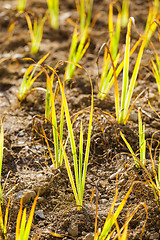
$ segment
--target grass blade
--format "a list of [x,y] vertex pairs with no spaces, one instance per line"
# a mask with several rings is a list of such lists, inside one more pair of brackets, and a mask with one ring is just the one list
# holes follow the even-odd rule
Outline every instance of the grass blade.
[[129,63],[129,59],[130,43],[131,26],[131,24],[133,20],[131,17],[129,20],[127,31],[126,40],[125,54],[124,59],[123,77],[122,88],[121,105],[121,111],[119,121],[119,123],[122,123],[124,120],[124,115],[125,103],[127,94],[129,77],[128,78]]
[[28,240],[29,235],[31,228],[33,217],[34,213],[37,200],[39,196],[39,194],[36,195],[38,196],[36,196],[31,209],[29,217],[25,230],[23,240]]

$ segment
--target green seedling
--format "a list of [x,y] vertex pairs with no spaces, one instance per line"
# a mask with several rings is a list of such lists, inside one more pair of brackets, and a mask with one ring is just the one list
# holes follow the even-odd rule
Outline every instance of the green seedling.
[[7,230],[8,216],[9,211],[10,199],[9,199],[6,209],[4,219],[3,221],[2,207],[2,203],[0,203],[0,240],[7,239]]
[[157,132],[155,132],[152,136],[151,140],[151,144],[150,145],[147,141],[148,145],[149,153],[151,161],[153,173],[153,175],[150,173],[149,172],[145,166],[143,166],[143,168],[145,171],[148,177],[148,181],[147,181],[149,185],[152,188],[155,198],[160,211],[160,152],[159,150],[158,169],[156,169],[156,163],[157,153],[156,155],[160,142],[159,144],[159,140],[155,149],[154,156],[153,153],[153,145],[152,147],[154,136]]
[[155,49],[154,48],[155,52],[155,54],[156,64],[152,59],[152,71],[156,80],[158,88],[159,95],[160,93],[160,60],[157,53]]
[[[114,61],[114,65],[116,68],[116,64],[117,66],[120,55],[119,53],[118,55],[118,48],[120,35],[121,27],[121,12],[119,11],[117,18],[116,30],[114,30],[113,21],[113,3],[110,3],[109,8],[109,25],[110,47],[109,47],[113,61]],[[111,64],[110,59],[107,48],[105,48],[105,50],[103,62],[103,67],[101,75],[99,91],[99,98],[103,100],[105,98],[106,94],[107,91],[108,93],[108,87],[110,82],[113,75],[113,67],[110,67]],[[104,45],[103,44],[99,52],[101,51]]]
[[[95,226],[95,235],[94,240],[107,240],[114,239],[114,240],[118,238],[120,240],[127,240],[127,231],[128,225],[131,220],[140,207],[142,206],[145,208],[146,214],[146,220],[143,226],[141,235],[143,234],[145,225],[148,217],[147,208],[145,203],[140,203],[132,213],[130,216],[127,216],[127,219],[125,223],[121,229],[120,229],[117,221],[118,217],[124,206],[131,192],[133,187],[136,182],[134,183],[133,183],[125,196],[121,202],[116,210],[114,211],[115,204],[117,199],[118,192],[118,188],[116,186],[116,191],[113,203],[110,210],[108,215],[105,221],[103,228],[101,232],[100,232],[99,228],[97,231],[97,226]],[[117,233],[115,237],[113,237],[113,233],[115,236],[115,231],[117,228]],[[115,224],[115,228],[113,230],[113,227]],[[121,233],[122,231],[122,235]]]
[[[152,167],[154,175],[155,183],[152,181],[151,180],[152,179],[150,176],[150,181],[149,184],[151,187],[154,193],[155,198],[158,206],[160,211],[160,150],[159,152],[159,161],[158,168],[158,172],[156,172],[154,162],[152,157],[151,156]],[[149,149],[150,151],[150,156],[151,154],[151,149]]]
[[[29,66],[29,67],[25,73],[23,77],[23,78],[19,91],[18,96],[17,96],[19,101],[23,101],[26,97],[31,91],[30,90],[32,85],[37,78],[41,75],[44,70],[42,69],[41,65],[45,60],[48,56],[49,54],[50,53],[46,54],[43,58],[39,60],[37,64],[33,64]],[[36,72],[39,66],[40,68],[41,66],[41,70],[35,77],[34,75]],[[32,59],[28,59],[28,60],[32,60],[33,61]]]
[[[127,30],[126,41],[125,52],[124,59],[117,68],[118,69],[115,68],[116,64],[116,59],[114,62],[109,48],[107,44],[105,44],[108,53],[110,57],[111,62],[113,69],[113,76],[109,82],[108,81],[108,85],[103,93],[104,97],[106,95],[113,84],[114,82],[115,88],[115,99],[116,117],[117,121],[122,124],[126,124],[129,117],[131,111],[136,101],[130,106],[130,103],[132,98],[133,92],[137,78],[141,60],[145,46],[149,32],[152,27],[153,26],[158,24],[154,20],[151,24],[147,32],[144,36],[141,36],[134,46],[130,52],[130,41],[131,27],[131,23],[135,21],[133,20],[135,19],[131,18],[130,17]],[[129,59],[130,57],[139,45],[140,44],[141,42],[141,44],[137,58],[135,65],[130,82],[129,84],[129,81],[128,75],[129,69]],[[118,83],[117,78],[121,72],[123,70],[122,92],[121,97],[121,107],[120,109],[119,102],[120,97],[119,92]],[[112,75],[111,71],[108,73]],[[98,62],[97,60],[97,64],[98,66]]]
[[18,12],[20,12],[24,11],[26,6],[27,0],[18,0],[18,5],[17,6]]
[[144,36],[139,51],[135,65],[130,82],[129,84],[129,80],[128,75],[129,69],[129,63],[130,53],[129,55],[130,49],[130,38],[131,28],[131,24],[134,20],[135,19],[131,18],[129,20],[126,38],[126,43],[124,60],[123,75],[122,87],[121,102],[121,107],[119,112],[119,94],[118,83],[117,79],[116,72],[113,61],[112,60],[112,64],[114,68],[115,90],[115,100],[116,112],[116,116],[118,123],[125,124],[126,124],[127,120],[134,105],[133,103],[130,108],[129,108],[133,93],[140,65],[141,60],[145,46],[148,35],[152,26],[157,24],[153,21],[147,32]]
[[31,52],[32,54],[36,54],[38,52],[42,38],[43,34],[43,27],[47,17],[47,16],[46,14],[43,18],[39,18],[38,21],[36,17],[34,20],[34,23],[32,27],[32,23],[31,20],[28,14],[27,13],[25,14],[28,26],[30,32],[31,42]]
[[[150,4],[149,11],[147,21],[145,29],[145,33],[147,33],[148,30],[153,20],[154,22],[155,18],[159,23],[159,16],[160,4],[159,0],[154,0],[151,5]],[[157,25],[152,25],[152,27],[151,27],[148,35],[147,38],[145,47],[147,47],[149,42],[157,27]]]
[[4,137],[3,124],[1,119],[1,125],[0,140],[0,204],[4,203],[3,202],[3,194],[2,189],[1,178],[2,168],[3,154],[3,149]]
[[[85,29],[83,32],[84,33],[78,34],[77,31],[77,25],[74,30],[73,37],[72,36],[72,41],[70,49],[69,58],[69,62],[67,64],[65,72],[65,80],[70,80],[73,76],[74,73],[76,69],[76,65],[82,58],[90,44],[89,39],[86,44],[87,34],[87,26]],[[70,62],[76,63],[75,64],[75,65],[71,63]]]
[[[77,151],[73,130],[71,119],[68,108],[67,100],[65,94],[63,85],[57,75],[58,80],[61,92],[65,115],[68,128],[69,136],[72,152],[74,167],[74,178],[73,176],[69,162],[65,149],[65,147],[60,137],[59,135],[59,137],[60,143],[62,147],[63,151],[63,155],[65,162],[66,167],[70,181],[75,198],[78,208],[80,210],[83,204],[83,199],[87,169],[87,168],[89,157],[90,146],[91,136],[92,121],[93,115],[93,89],[91,79],[89,75],[89,77],[91,85],[91,92],[92,90],[91,99],[91,108],[89,124],[88,131],[86,147],[85,154],[83,154],[83,146],[84,142],[83,137],[83,128],[82,123],[81,121],[80,132],[80,139],[79,152],[79,156],[77,155]],[[79,65],[77,64],[75,65],[86,72],[86,70]],[[56,74],[55,70],[53,68],[49,68],[55,73]],[[74,64],[76,63],[71,63]],[[75,177],[75,182],[74,180]]]
[[91,22],[92,14],[93,0],[76,0],[76,5],[78,13],[79,11],[80,19],[80,30],[82,34],[85,30],[86,31],[85,29],[87,29],[87,31],[88,33],[89,29]]
[[26,207],[24,210],[22,215],[23,199],[23,198],[21,199],[20,208],[17,218],[16,229],[16,240],[28,240],[29,238],[29,236],[31,228],[33,217],[35,209],[36,204],[38,197],[38,195],[37,195],[33,203],[28,220],[26,223]]
[[[53,132],[54,145],[55,157],[53,157],[53,156],[50,149],[47,138],[45,137],[46,142],[48,147],[53,164],[56,169],[63,164],[63,152],[62,147],[60,143],[59,138],[63,143],[63,132],[64,114],[64,107],[62,99],[61,102],[61,112],[60,125],[58,128],[56,113],[55,103],[56,95],[56,91],[54,94],[52,90],[53,80],[55,73],[55,68],[53,72],[53,73],[50,78],[46,72],[47,78],[47,85],[49,88],[48,99],[49,107],[46,108],[50,108],[50,102],[51,104],[51,111],[49,109],[49,112],[51,112],[51,119]],[[64,83],[63,85],[63,90],[64,88]],[[59,133],[58,131],[59,128]]]
[[48,8],[50,17],[50,21],[51,25],[52,28],[57,30],[59,27],[59,0],[47,0]]
[[132,148],[124,136],[122,132],[120,132],[122,138],[126,144],[133,157],[135,162],[135,166],[138,168],[140,168],[140,167],[145,165],[145,162],[146,148],[145,131],[145,125],[142,126],[142,116],[141,118],[142,113],[140,107],[138,110],[139,128],[139,142],[140,156],[140,160],[141,164],[140,166],[139,161],[138,159]]
[[129,12],[130,0],[123,0],[122,5],[122,10],[121,17],[122,15],[121,20],[121,24],[123,28],[127,26],[129,17]]

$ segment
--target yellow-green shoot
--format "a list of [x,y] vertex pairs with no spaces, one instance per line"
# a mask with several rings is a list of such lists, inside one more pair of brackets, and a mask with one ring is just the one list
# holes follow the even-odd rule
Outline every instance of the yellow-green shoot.
[[1,181],[2,166],[3,156],[3,149],[4,137],[3,124],[1,119],[1,125],[0,140],[0,204],[4,203],[3,202],[3,195]]
[[140,155],[140,159],[141,165],[139,164],[139,160],[134,152],[132,148],[124,136],[122,132],[120,132],[121,136],[133,157],[135,162],[135,166],[138,168],[140,168],[140,167],[145,165],[146,146],[145,133],[145,125],[142,125],[142,115],[141,117],[142,113],[140,107],[138,110],[139,129],[139,143]]
[[123,0],[122,5],[122,10],[121,15],[122,15],[121,19],[121,23],[122,27],[126,27],[128,23],[129,16],[129,12],[130,0]]
[[27,0],[18,0],[18,5],[17,6],[18,12],[24,11],[26,6]]
[[[158,172],[156,172],[153,159],[151,156],[152,166],[152,167],[154,175],[155,183],[152,181],[151,182],[152,177],[150,180],[150,183],[149,183],[153,190],[157,204],[158,204],[160,210],[160,150],[159,152],[159,159],[158,168]],[[150,150],[150,156],[151,154],[151,148]]]
[[2,203],[0,203],[0,239],[4,239],[6,240],[7,238],[7,230],[8,216],[9,210],[10,200],[9,198],[5,213],[4,220],[3,219],[2,207]]
[[160,60],[156,51],[155,49],[155,54],[156,64],[152,59],[152,67],[153,65],[152,70],[157,83],[159,95],[160,95]]
[[[133,183],[125,196],[115,211],[114,210],[115,205],[117,198],[118,193],[118,189],[116,186],[116,191],[113,203],[110,210],[108,215],[105,221],[102,231],[97,230],[97,225],[95,228],[95,235],[94,240],[102,240],[107,239],[105,240],[116,239],[118,238],[120,240],[127,240],[127,228],[128,224],[131,220],[140,207],[141,206],[143,206],[145,208],[146,214],[146,220],[143,226],[141,235],[143,234],[144,228],[148,217],[147,208],[145,203],[140,203],[129,217],[128,215],[127,218],[126,222],[120,230],[118,224],[117,219],[125,204],[132,190],[134,185],[137,182]],[[113,239],[113,233],[115,236],[115,227],[113,230],[113,225],[115,225],[117,232],[116,236]],[[122,235],[120,234],[122,231]]]
[[87,28],[87,32],[88,32],[91,22],[92,14],[93,0],[76,0],[76,5],[78,13],[79,11],[80,19],[80,30],[82,34]]
[[23,197],[21,200],[19,212],[17,217],[16,230],[16,236],[15,240],[28,240],[29,238],[29,236],[31,228],[33,218],[36,204],[38,197],[38,195],[37,195],[33,203],[28,220],[26,223],[26,207],[24,210],[22,215],[23,199]]
[[51,25],[52,28],[57,30],[59,27],[59,0],[47,0],[48,8],[50,17],[50,21]]
[[[80,132],[79,157],[77,154],[77,150],[71,119],[69,112],[67,101],[64,90],[64,87],[60,80],[58,76],[57,75],[61,92],[65,115],[68,128],[70,142],[71,144],[72,153],[74,166],[74,178],[73,176],[68,158],[65,149],[65,147],[60,137],[59,138],[63,151],[63,155],[66,167],[70,181],[74,195],[78,208],[79,209],[82,207],[83,203],[83,197],[84,193],[87,168],[89,157],[90,146],[91,136],[92,123],[93,115],[93,89],[91,79],[89,75],[89,79],[91,84],[91,107],[89,123],[87,139],[85,153],[84,155],[83,146],[84,142],[83,137],[83,128],[82,123],[81,121]],[[79,65],[77,64],[75,65],[86,72],[86,70]],[[51,70],[56,73],[54,69]]]
[[154,156],[153,153],[153,146],[152,146],[154,138],[153,138],[156,133],[160,131],[156,131],[152,136],[150,145],[147,141],[148,145],[149,153],[151,161],[152,167],[153,175],[150,173],[149,172],[146,167],[143,167],[148,177],[148,181],[147,181],[149,185],[152,188],[155,198],[160,211],[160,152],[159,150],[158,163],[158,170],[156,169],[156,165],[157,151],[160,144],[159,140],[158,142],[157,140],[157,145],[155,149]]
[[[145,30],[145,32],[146,34],[153,20],[154,22],[155,18],[158,22],[158,17],[159,19],[158,15],[160,8],[160,4],[159,0],[154,0],[151,4],[149,8],[149,11],[146,25]],[[152,27],[151,27],[148,35],[147,38],[145,47],[147,47],[150,40],[157,27],[157,25],[152,25]]]
[[[157,25],[155,22],[152,22],[147,32],[144,36],[139,51],[134,68],[130,82],[129,81],[128,72],[129,74],[129,63],[130,53],[129,55],[130,49],[130,41],[131,27],[131,23],[135,21],[133,20],[135,19],[131,18],[129,20],[127,31],[126,39],[125,54],[124,58],[123,77],[122,86],[121,103],[121,107],[119,110],[119,96],[118,83],[115,69],[114,71],[115,87],[115,100],[116,112],[116,116],[118,123],[122,124],[126,124],[127,121],[134,104],[130,105],[135,85],[136,82],[139,69],[141,60],[146,43],[148,35],[152,26]],[[114,67],[114,64],[112,60],[112,64]]]
[[[35,77],[34,75],[36,72],[39,66],[40,68],[41,66],[41,65],[45,60],[48,57],[49,53],[47,54],[35,64],[31,64],[28,68],[23,77],[23,78],[19,91],[18,96],[17,96],[19,101],[23,101],[30,92],[31,87],[36,79],[42,74],[43,70],[42,68],[41,70]],[[32,60],[33,61],[32,59],[28,59],[28,60]]]
[[69,58],[69,62],[67,64],[65,72],[65,80],[70,80],[73,76],[74,73],[76,69],[76,65],[69,63],[72,62],[76,64],[81,60],[86,51],[90,44],[89,39],[86,44],[87,35],[88,37],[87,30],[87,26],[84,31],[80,34],[77,33],[77,26],[76,26],[73,33],[72,41],[70,49]]
[[32,54],[36,54],[38,52],[42,38],[43,34],[43,27],[47,17],[47,15],[45,15],[42,19],[41,17],[37,20],[36,16],[34,19],[34,23],[32,27],[32,23],[31,20],[28,14],[27,13],[25,14],[29,30],[31,39],[31,52]]
[[[109,47],[112,58],[114,62],[115,68],[118,63],[118,62],[120,55],[121,54],[117,54],[118,52],[118,48],[120,35],[121,27],[121,13],[119,10],[117,18],[116,29],[114,29],[113,22],[113,3],[110,3],[109,8],[109,31],[110,43],[110,47]],[[99,98],[103,100],[105,97],[109,89],[108,90],[108,86],[110,85],[111,78],[113,77],[113,67],[110,67],[111,62],[110,61],[110,56],[108,53],[108,51],[106,47],[105,50],[103,63],[103,67],[101,75],[99,91]],[[101,50],[104,45],[103,44],[100,50],[101,52]]]
[[[62,99],[61,101],[61,111],[60,124],[58,127],[56,112],[55,103],[56,95],[56,91],[54,94],[52,88],[54,75],[56,74],[58,76],[55,70],[55,68],[53,72],[53,73],[50,78],[46,72],[47,80],[48,94],[46,101],[46,108],[48,109],[48,113],[45,113],[49,115],[51,114],[51,119],[53,132],[54,148],[55,155],[53,156],[47,139],[45,135],[44,130],[43,132],[50,154],[51,159],[55,169],[62,165],[63,161],[63,152],[62,147],[60,141],[64,142],[63,141],[63,132],[64,114],[64,108]],[[48,66],[52,71],[54,69]],[[64,89],[64,85],[63,83],[63,87]],[[51,106],[51,110],[50,108]]]

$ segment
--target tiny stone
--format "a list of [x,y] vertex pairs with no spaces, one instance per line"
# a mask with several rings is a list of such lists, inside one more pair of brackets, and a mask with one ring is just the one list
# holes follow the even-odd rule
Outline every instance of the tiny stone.
[[45,218],[43,211],[44,210],[37,210],[36,212],[35,210],[35,215],[36,215],[42,219],[46,219]]
[[16,195],[16,199],[21,199],[23,196],[23,202],[26,203],[30,203],[30,201],[34,199],[36,196],[36,192],[32,190],[23,190],[19,191]]
[[45,202],[45,198],[43,197],[38,197],[37,202],[38,203],[40,203]]
[[101,203],[103,204],[107,202],[107,199],[101,199]]
[[89,233],[82,239],[85,240],[94,240],[94,234],[93,233]]
[[138,115],[135,113],[129,115],[129,120],[130,120],[137,123],[138,121]]

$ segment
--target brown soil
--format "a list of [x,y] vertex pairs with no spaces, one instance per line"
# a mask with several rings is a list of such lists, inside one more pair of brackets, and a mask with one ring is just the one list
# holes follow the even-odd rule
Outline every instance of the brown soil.
[[[141,202],[146,203],[148,214],[148,219],[142,237],[147,240],[152,239],[156,240],[160,239],[160,213],[152,190],[147,183],[147,177],[144,171],[136,169],[133,158],[123,153],[128,153],[128,150],[120,136],[120,130],[123,132],[135,151],[138,151],[138,125],[135,118],[139,105],[143,110],[143,122],[146,127],[146,137],[149,143],[153,133],[160,130],[160,121],[158,117],[148,104],[148,97],[153,108],[160,114],[160,98],[155,80],[150,68],[150,62],[154,57],[153,49],[150,45],[144,52],[134,94],[134,98],[145,88],[150,89],[136,103],[132,112],[132,116],[125,126],[118,125],[107,113],[115,116],[114,97],[114,88],[113,86],[105,100],[100,101],[97,96],[98,92],[97,85],[97,70],[96,61],[100,45],[108,40],[108,6],[109,0],[94,1],[93,12],[93,18],[97,13],[102,12],[95,25],[90,35],[91,43],[81,62],[90,75],[94,85],[94,114],[90,155],[84,197],[84,207],[78,212],[66,170],[64,166],[57,170],[53,169],[52,164],[47,147],[40,137],[34,132],[35,127],[39,132],[39,127],[43,122],[42,118],[35,116],[40,115],[44,116],[45,100],[45,94],[40,91],[35,92],[28,96],[25,101],[19,104],[16,96],[24,73],[31,62],[23,59],[28,56],[38,62],[48,51],[50,54],[45,63],[53,67],[61,60],[67,61],[73,28],[65,19],[65,13],[75,22],[78,16],[73,0],[60,1],[60,27],[58,31],[51,29],[49,22],[45,23],[43,37],[39,52],[34,57],[30,52],[30,36],[24,14],[18,15],[16,9],[16,0],[0,0],[0,6],[0,115],[3,119],[5,136],[2,175],[2,183],[4,187],[4,210],[10,196],[11,204],[9,215],[7,239],[15,239],[16,220],[19,207],[19,196],[22,190],[32,191],[31,198],[24,204],[29,213],[35,194],[40,189],[40,196],[37,203],[31,232],[31,236],[41,232],[41,239],[56,239],[45,231],[52,231],[64,235],[63,239],[91,239],[87,234],[94,233],[96,198],[92,198],[93,211],[90,201],[93,190],[98,190],[99,195],[98,208],[98,227],[102,228],[115,196],[116,182],[115,173],[119,173],[117,182],[118,190],[118,197],[115,209],[122,200],[133,181],[139,181],[134,187],[123,210],[117,220],[121,228],[126,220],[127,211],[133,212],[137,205]],[[65,91],[71,115],[85,108],[90,106],[90,82],[84,73],[77,69],[72,84],[66,86]],[[138,40],[139,34],[143,34],[148,12],[149,2],[141,0],[131,1],[130,13],[135,19],[136,27],[132,27],[131,43],[132,45]],[[140,207],[129,224],[128,239],[136,240],[141,238],[142,228],[146,219],[146,213],[144,207]],[[46,0],[29,0],[26,10],[39,15],[44,14],[47,9]],[[84,132],[87,133],[89,112],[85,111],[78,118],[74,126],[74,131],[78,147],[79,131],[76,127],[82,118],[84,125]],[[46,87],[46,75],[41,75],[34,84],[35,87]],[[159,55],[160,51],[157,31],[152,39]],[[49,138],[52,139],[52,128],[50,124],[43,124]],[[121,33],[120,50],[124,47],[126,30],[122,29]],[[146,166],[151,172],[151,162],[147,146]],[[131,74],[137,57],[136,53],[131,57],[130,68]],[[153,153],[157,144],[155,140],[160,140],[160,133],[155,133],[153,143]],[[65,64],[59,67],[59,76],[63,79]],[[15,26],[12,32],[8,32],[9,26],[14,21]],[[56,103],[58,115],[60,111],[58,99]],[[119,85],[122,79],[122,75],[119,76]],[[99,61],[102,63],[102,54]],[[105,133],[101,132],[102,127]]]

